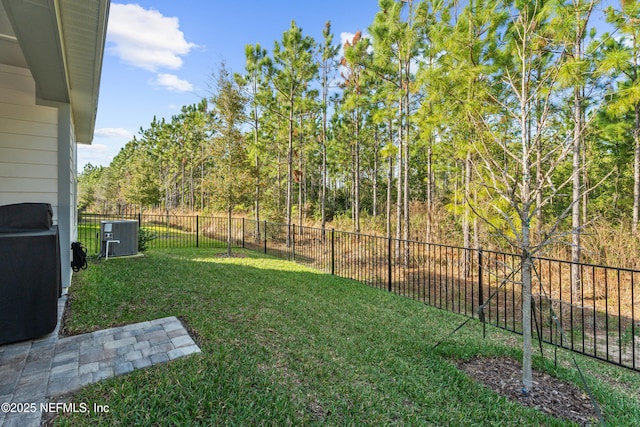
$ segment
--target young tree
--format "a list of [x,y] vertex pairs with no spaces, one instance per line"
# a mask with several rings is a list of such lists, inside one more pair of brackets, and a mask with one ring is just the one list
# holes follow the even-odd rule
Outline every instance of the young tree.
[[[570,202],[554,221],[543,225],[541,239],[536,243],[532,238],[532,223],[538,210],[547,204],[571,183],[571,177],[553,187],[548,185],[558,166],[565,162],[572,152],[572,145],[563,142],[571,139],[572,129],[563,134],[555,129],[551,114],[554,101],[559,98],[558,75],[567,56],[563,54],[564,44],[550,45],[552,29],[549,24],[554,13],[553,6],[542,1],[529,2],[517,2],[508,8],[510,18],[501,51],[495,61],[499,66],[491,77],[491,110],[484,109],[476,112],[474,121],[482,131],[482,138],[476,141],[476,152],[480,159],[480,166],[475,168],[476,174],[485,187],[485,192],[492,197],[491,204],[501,221],[487,215],[482,218],[520,254],[520,264],[512,267],[520,272],[522,293],[522,322],[523,342],[522,371],[523,391],[528,392],[532,386],[532,319],[531,315],[533,268],[533,255],[557,240],[559,227],[571,211]],[[535,145],[539,138],[543,139],[544,155],[542,180],[535,179],[536,154]],[[546,49],[557,52],[551,62],[542,56]],[[531,118],[536,108],[540,108],[541,114],[534,127]],[[541,191],[543,196],[541,205],[536,202]],[[539,49],[542,42],[547,44],[544,50]],[[546,66],[541,69],[542,60]]]
[[215,79],[215,92],[211,99],[213,109],[211,118],[214,134],[211,141],[211,162],[214,167],[209,176],[209,187],[214,197],[214,203],[226,210],[228,222],[227,254],[231,257],[232,247],[232,216],[234,207],[245,199],[250,188],[251,176],[247,153],[246,140],[241,130],[241,126],[245,120],[244,108],[247,100],[222,62]]

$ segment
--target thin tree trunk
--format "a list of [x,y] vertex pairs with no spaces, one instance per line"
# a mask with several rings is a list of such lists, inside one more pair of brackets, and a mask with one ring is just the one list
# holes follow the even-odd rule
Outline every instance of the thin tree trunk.
[[378,203],[377,198],[378,188],[379,150],[379,135],[377,126],[374,131],[374,161],[373,180],[372,184],[373,188],[373,199],[372,214],[373,218],[377,218],[377,205]]
[[[411,65],[411,50],[408,48],[408,56],[404,63],[404,84],[400,87],[404,90],[405,106],[405,115],[404,122],[405,130],[404,135],[405,139],[404,148],[404,201],[403,212],[404,218],[403,239],[407,242],[410,238],[410,167],[410,131],[411,125],[410,121],[411,107],[410,101]],[[407,0],[408,8],[408,13],[407,18],[409,33],[407,43],[412,46],[414,42],[411,32],[413,24],[412,22],[413,14],[413,0]],[[410,257],[409,250],[409,245],[405,243],[404,265],[409,267],[409,261]],[[401,82],[403,81],[402,72],[401,70]]]
[[260,197],[261,193],[260,188],[260,170],[261,166],[259,157],[256,153],[255,160],[256,175],[255,194],[255,217],[254,215],[256,225],[255,230],[255,238],[256,242],[261,242],[260,221]]
[[[522,77],[519,97],[520,103],[520,122],[522,153],[521,164],[522,175],[520,200],[521,222],[522,284],[522,312],[523,346],[522,373],[523,390],[526,394],[532,387],[533,383],[532,376],[532,340],[531,317],[531,293],[532,289],[531,268],[530,213],[531,199],[530,187],[531,183],[530,142],[528,129],[529,103],[529,80]],[[528,67],[526,55],[521,57],[523,77]],[[525,52],[529,41],[526,32],[521,44],[522,52]]]
[[288,142],[287,165],[287,179],[286,202],[286,223],[287,227],[286,236],[286,246],[291,247],[291,235],[292,213],[293,183],[293,142],[294,106],[293,93],[290,94],[288,133]]
[[[387,188],[386,213],[386,230],[387,238],[391,238],[391,221],[392,199],[392,195],[393,173],[394,169],[393,162],[393,156],[389,154],[388,159],[388,165]],[[392,144],[393,138],[393,126],[392,121],[390,118],[388,123],[389,135],[389,144]]]
[[281,155],[278,149],[276,161],[277,166],[276,175],[277,194],[276,201],[276,211],[281,213],[281,208],[282,186],[282,180],[281,159]]
[[[410,95],[409,88],[410,80],[409,61],[407,61],[405,73],[405,116],[404,120],[405,124],[405,130],[404,135],[405,141],[403,149],[404,149],[404,177],[403,212],[404,219],[403,236],[403,240],[408,241],[410,238],[410,185],[409,181],[410,163],[410,153],[409,149],[410,141],[410,122],[409,118],[410,110]],[[409,266],[409,245],[405,243],[404,265]],[[411,1],[413,0],[409,0],[409,4],[411,8]],[[411,18],[411,9],[409,15]],[[411,26],[410,20],[408,25]]]
[[201,211],[204,211],[205,204],[204,179],[204,169],[205,171],[204,162],[204,144],[201,149],[201,157],[202,161],[200,166],[201,170],[201,180],[200,184],[201,200]]
[[298,220],[299,230],[302,231],[303,219],[303,174],[302,176],[303,168],[303,129],[302,114],[300,114],[300,129],[298,161],[299,180],[298,185]]
[[[255,232],[255,238],[256,242],[261,242],[260,225],[260,218],[261,176],[261,165],[259,156],[256,152],[255,157],[255,202],[254,206],[255,212],[254,218],[256,223]],[[256,150],[258,149],[259,139],[259,130],[258,107],[254,98],[254,109],[253,113],[254,125],[254,146]],[[257,90],[255,80],[253,89],[254,95],[257,91]]]
[[355,137],[355,151],[354,180],[355,178],[354,186],[354,208],[353,206],[355,223],[354,224],[356,233],[360,233],[360,140],[359,142],[360,134],[360,116],[359,111],[356,107],[356,112],[355,116],[356,120]]
[[404,105],[403,107],[404,96],[402,92],[402,85],[403,81],[402,76],[402,64],[399,62],[399,71],[400,95],[398,105],[398,152],[397,167],[398,171],[397,182],[397,200],[396,211],[397,215],[396,222],[396,235],[397,239],[396,248],[396,257],[400,259],[400,242],[402,230],[403,218],[403,205],[402,200],[403,190],[403,167],[404,163],[403,158],[404,152],[403,148],[404,144],[404,135],[403,137],[404,128],[402,120],[404,116]]
[[[580,204],[581,182],[581,151],[583,127],[582,102],[582,98],[580,88],[574,88],[574,124],[573,147],[572,172],[573,173],[572,198],[572,216],[571,271],[572,290],[574,295],[574,299],[580,297],[581,283],[580,269],[579,264],[581,260],[581,220],[580,216],[581,210]],[[575,48],[578,49],[579,42]]]
[[393,177],[393,156],[389,156],[388,161],[387,191],[386,210],[386,234],[387,238],[391,238],[391,215],[392,195],[391,191],[392,187]]
[[327,96],[327,74],[325,66],[323,76],[323,108],[322,117],[321,154],[322,158],[321,185],[321,220],[322,238],[325,239],[326,217],[326,211],[327,167],[326,133],[327,131],[327,110],[326,106]]
[[635,109],[635,123],[633,135],[634,137],[634,183],[633,206],[633,221],[632,226],[634,235],[638,235],[638,224],[640,212],[640,103],[637,103]]
[[227,223],[228,229],[227,244],[227,255],[230,257],[232,254],[232,210],[233,210],[232,206],[228,206],[228,214]]
[[427,181],[427,208],[426,231],[425,236],[426,242],[432,242],[432,223],[434,200],[433,202],[434,194],[434,188],[432,166],[432,153],[431,136],[429,142],[427,149]]
[[[471,151],[467,151],[465,162],[464,177],[464,204],[463,227],[463,248],[471,248],[471,232],[470,221],[471,211],[470,207],[471,193],[470,189],[471,179]],[[464,263],[464,273],[465,277],[469,277],[471,270],[471,260],[470,258],[471,252],[467,250],[464,251],[465,256]]]

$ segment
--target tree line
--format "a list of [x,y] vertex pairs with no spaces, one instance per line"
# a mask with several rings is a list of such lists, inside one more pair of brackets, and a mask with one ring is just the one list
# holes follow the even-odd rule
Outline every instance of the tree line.
[[[293,22],[269,52],[259,44],[246,46],[246,67],[234,75],[222,65],[216,74],[214,94],[196,105],[187,106],[169,121],[155,119],[121,150],[108,168],[87,166],[80,177],[82,206],[104,210],[122,209],[128,205],[165,209],[222,210],[244,209],[258,220],[273,219],[299,225],[312,217],[324,228],[328,220],[348,217],[355,232],[367,221],[394,238],[435,241],[460,237],[465,248],[491,244],[520,253],[519,265],[510,267],[522,292],[524,393],[531,389],[531,296],[535,256],[558,244],[565,244],[572,262],[571,290],[578,296],[581,290],[580,262],[585,260],[584,233],[599,221],[620,228],[637,241],[640,200],[640,1],[628,0],[606,7],[596,0],[468,0],[379,0],[379,9],[366,32],[358,31],[340,47],[334,40],[329,22],[324,27],[322,40],[314,40]],[[411,262],[408,246],[396,242],[396,257],[407,267]],[[604,15],[609,30],[599,34],[593,16]]]
[[[269,219],[293,224],[313,220],[325,227],[327,221],[348,218],[353,230],[360,231],[363,224],[394,237],[432,241],[459,234],[465,247],[486,244],[522,247],[523,238],[541,247],[553,240],[565,240],[575,261],[582,259],[580,237],[591,224],[603,221],[636,235],[640,216],[640,85],[638,75],[640,59],[640,2],[628,0],[606,8],[597,1],[577,0],[554,1],[436,0],[382,0],[370,28],[357,32],[342,45],[336,42],[328,21],[317,41],[293,22],[269,51],[259,44],[245,46],[246,68],[234,74],[223,66],[215,74],[211,97],[185,107],[169,120],[153,118],[106,167],[86,166],[79,177],[81,209],[118,212],[133,206],[165,210],[228,211],[231,191],[233,205],[259,221]],[[234,119],[232,142],[226,148],[220,146],[224,117],[220,75],[244,106]],[[595,14],[606,16],[608,31],[599,33],[593,23]],[[224,168],[225,154],[232,156]]]

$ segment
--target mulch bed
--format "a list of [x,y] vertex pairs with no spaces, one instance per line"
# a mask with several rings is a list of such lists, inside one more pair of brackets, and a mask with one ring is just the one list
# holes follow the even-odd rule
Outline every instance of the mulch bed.
[[588,394],[573,384],[557,379],[546,373],[533,371],[533,388],[525,395],[522,391],[522,377],[521,364],[510,358],[482,358],[478,357],[458,363],[459,369],[496,392],[523,405],[535,408],[556,418],[572,421],[582,426],[594,425],[598,424],[598,418]]

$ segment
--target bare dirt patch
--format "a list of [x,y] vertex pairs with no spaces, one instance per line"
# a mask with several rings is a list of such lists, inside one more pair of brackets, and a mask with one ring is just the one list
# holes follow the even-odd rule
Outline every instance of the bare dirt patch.
[[240,253],[233,253],[229,255],[230,254],[225,253],[221,253],[214,256],[217,258],[246,258],[246,254]]
[[458,368],[476,380],[509,399],[539,410],[556,418],[572,421],[582,426],[594,425],[598,423],[598,418],[588,394],[573,384],[558,379],[546,373],[533,371],[533,388],[525,395],[522,391],[522,384],[521,363],[509,358],[474,358],[467,361],[458,363]]

